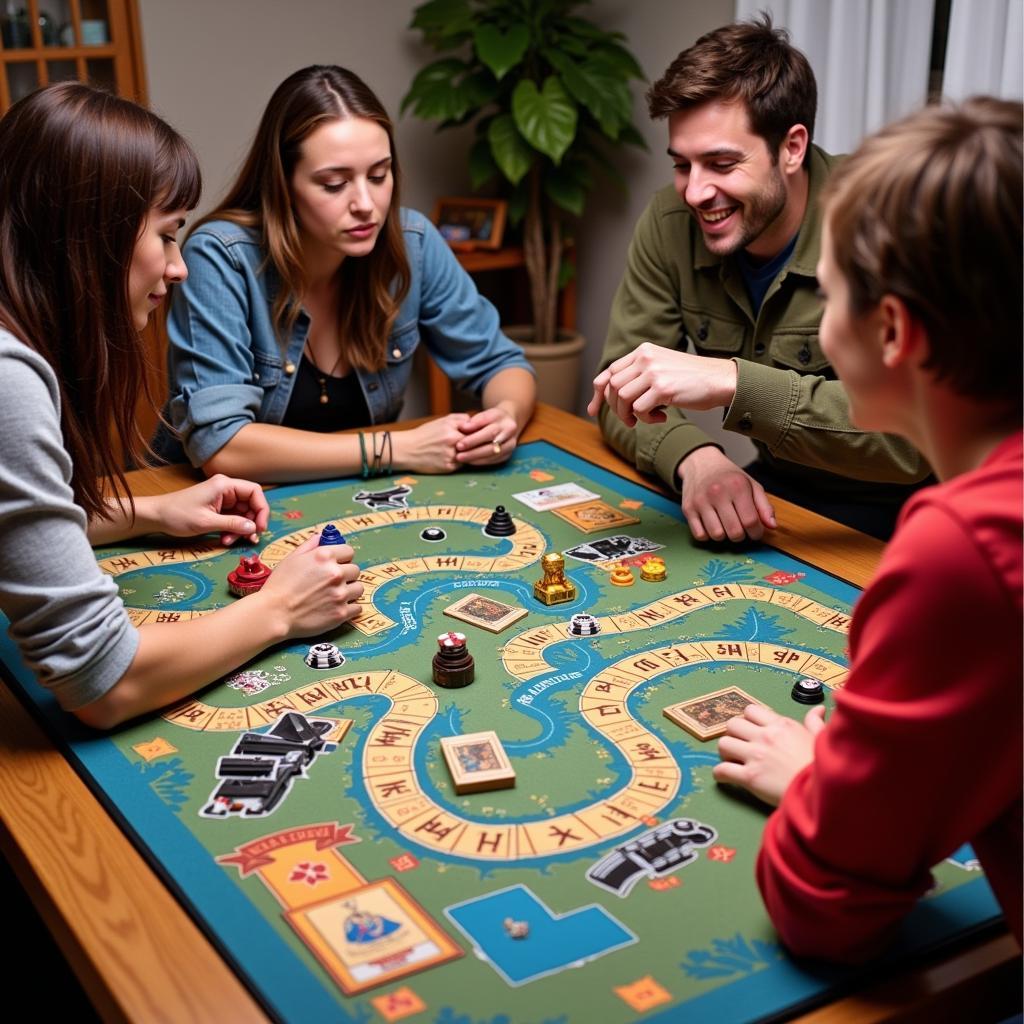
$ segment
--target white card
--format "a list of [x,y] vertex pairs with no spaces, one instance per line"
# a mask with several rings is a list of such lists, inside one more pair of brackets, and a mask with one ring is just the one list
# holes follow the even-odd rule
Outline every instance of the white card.
[[573,504],[593,499],[598,499],[602,496],[592,492],[575,483],[563,483],[530,491],[517,493],[512,496],[535,511],[547,511],[567,505]]

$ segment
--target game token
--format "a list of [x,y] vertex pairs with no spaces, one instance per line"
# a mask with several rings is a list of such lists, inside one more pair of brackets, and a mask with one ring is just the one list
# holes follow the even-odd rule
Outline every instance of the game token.
[[794,685],[791,692],[792,699],[800,704],[814,705],[823,703],[825,698],[823,684],[819,680],[812,678],[800,678]]
[[632,586],[635,582],[635,578],[631,569],[624,566],[619,566],[612,571],[610,575],[610,580],[613,585],[620,586]]
[[579,613],[573,615],[570,620],[569,633],[575,636],[589,636],[598,634],[600,631],[600,625],[595,617],[589,613]]
[[428,527],[421,531],[420,538],[425,541],[432,542],[439,542],[446,539],[446,534],[443,529],[435,527]]
[[433,683],[445,688],[460,688],[468,685],[474,681],[475,661],[468,651],[465,634],[457,632],[448,632],[438,636],[439,651],[434,655],[432,666]]
[[271,574],[271,569],[262,563],[258,555],[242,555],[237,568],[228,573],[227,579],[230,592],[236,596],[243,597],[259,591],[264,585]]
[[523,939],[529,936],[529,926],[528,922],[515,920],[507,916],[503,922],[503,926],[508,936],[513,939]]
[[664,581],[667,577],[666,567],[663,559],[657,556],[654,556],[647,559],[641,567],[641,580],[648,582],[659,582]]
[[564,557],[558,553],[549,553],[542,556],[541,563],[544,574],[542,578],[534,584],[534,595],[536,599],[547,605],[568,602],[574,600],[577,595],[577,590],[574,584],[567,579],[564,572]]
[[346,543],[346,539],[340,532],[334,524],[326,524],[322,530],[318,544],[319,546],[338,545]]
[[501,537],[515,534],[516,528],[511,516],[503,505],[498,504],[484,528],[484,533],[490,536]]
[[514,787],[516,779],[515,771],[495,731],[484,731],[476,733],[444,737],[440,740],[441,751],[452,777],[455,792],[459,795]]
[[311,646],[304,660],[306,665],[318,669],[336,668],[343,664],[345,659],[335,644],[325,643],[320,643]]

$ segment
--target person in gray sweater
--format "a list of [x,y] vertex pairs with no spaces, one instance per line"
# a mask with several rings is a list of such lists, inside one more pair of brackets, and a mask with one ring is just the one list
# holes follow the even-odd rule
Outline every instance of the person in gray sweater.
[[141,442],[133,419],[137,403],[146,394],[145,359],[139,334],[171,285],[187,276],[176,236],[201,193],[198,164],[190,146],[161,119],[133,103],[79,83],[66,82],[37,91],[14,105],[0,121],[0,365],[0,607],[23,658],[63,707],[87,724],[102,729],[179,699],[237,667],[271,644],[324,631],[356,616],[362,587],[348,545],[318,547],[316,536],[279,564],[261,592],[193,621],[132,626],[112,579],[101,572],[89,546],[156,532],[185,537],[216,531],[224,544],[257,537],[267,524],[270,510],[258,484],[221,475],[175,493],[132,500],[110,429],[130,458],[139,461]]

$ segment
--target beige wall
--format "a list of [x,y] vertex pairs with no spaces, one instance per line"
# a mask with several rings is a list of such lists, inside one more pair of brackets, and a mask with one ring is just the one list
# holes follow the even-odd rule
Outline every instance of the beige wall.
[[[394,117],[412,76],[432,56],[407,27],[415,4],[410,0],[301,0],[286,5],[278,0],[139,0],[151,105],[192,141],[201,157],[206,184],[203,205],[208,207],[226,186],[238,164],[273,88],[289,73],[310,63],[340,63],[366,78]],[[627,198],[613,188],[594,191],[579,229],[578,325],[588,340],[585,376],[591,375],[601,352],[610,300],[618,281],[632,228],[651,193],[670,180],[664,123],[652,124],[646,115],[640,88],[636,88],[635,120],[647,138],[651,153],[626,152],[618,164],[630,185]],[[649,78],[659,76],[673,57],[704,32],[733,18],[734,0],[595,0],[586,13],[601,25],[623,32]],[[469,194],[464,155],[469,142],[469,131],[435,134],[431,126],[408,116],[397,121],[397,139],[405,174],[404,203],[429,213],[437,195]],[[406,412],[423,409],[410,400]]]

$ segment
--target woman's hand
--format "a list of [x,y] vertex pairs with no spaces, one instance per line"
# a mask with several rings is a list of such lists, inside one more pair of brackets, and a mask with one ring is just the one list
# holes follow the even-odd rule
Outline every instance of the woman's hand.
[[430,421],[414,429],[392,432],[390,440],[392,448],[392,469],[432,474],[451,473],[459,466],[456,459],[457,445],[463,437],[463,425],[471,418],[465,413],[453,413]]
[[712,769],[716,781],[740,786],[772,806],[777,806],[793,778],[807,765],[813,761],[815,737],[825,728],[823,705],[808,711],[802,724],[759,704],[749,704],[744,712],[729,721],[725,735],[719,742],[719,753],[723,761]]
[[217,474],[189,488],[156,497],[155,527],[172,536],[185,537],[214,532],[221,533],[221,543],[228,547],[241,538],[254,542],[267,526],[269,519],[269,506],[260,486],[250,481]]
[[364,587],[358,580],[359,567],[352,562],[354,551],[348,544],[319,546],[319,535],[314,535],[280,562],[259,592],[245,599],[246,606],[256,613],[282,618],[282,630],[287,638],[318,635],[356,617],[361,609],[358,603]]
[[519,429],[516,419],[509,410],[501,404],[472,415],[461,427],[463,436],[456,446],[458,463],[473,465],[493,465],[507,461],[516,447]]

